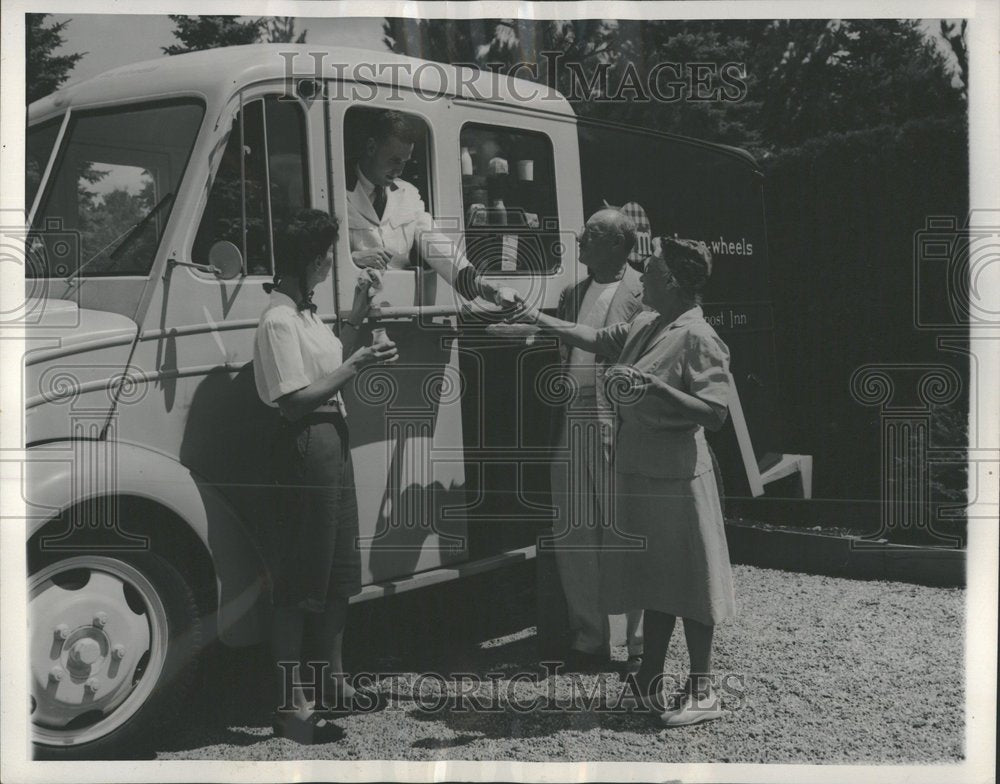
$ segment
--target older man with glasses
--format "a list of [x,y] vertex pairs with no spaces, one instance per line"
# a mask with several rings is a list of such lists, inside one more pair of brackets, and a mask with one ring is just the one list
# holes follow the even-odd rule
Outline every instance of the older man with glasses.
[[[599,558],[605,532],[612,524],[612,508],[614,412],[604,393],[604,376],[610,358],[587,350],[560,344],[565,377],[574,391],[569,401],[554,415],[551,436],[557,448],[567,450],[568,459],[554,459],[551,466],[552,497],[559,516],[553,527],[556,563],[567,602],[571,638],[566,658],[567,670],[589,672],[606,669],[610,660],[610,625],[599,594]],[[635,242],[635,223],[618,208],[603,208],[593,214],[578,237],[580,262],[588,269],[588,278],[563,290],[557,312],[560,320],[585,324],[597,329],[634,319],[643,309],[640,275],[626,263]],[[642,655],[641,610],[627,614],[626,630],[630,670],[637,671]]]

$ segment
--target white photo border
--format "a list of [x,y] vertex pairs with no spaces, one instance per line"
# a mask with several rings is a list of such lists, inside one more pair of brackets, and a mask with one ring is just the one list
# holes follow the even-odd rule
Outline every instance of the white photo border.
[[[335,761],[250,762],[242,761],[37,762],[30,759],[29,727],[23,706],[27,704],[25,525],[18,464],[23,406],[21,386],[23,343],[16,338],[0,340],[0,483],[0,562],[3,632],[0,662],[2,749],[0,779],[6,782],[204,781],[267,782],[280,780],[431,781],[643,781],[656,780],[770,782],[821,782],[866,781],[938,784],[943,781],[989,781],[995,776],[998,536],[997,519],[998,478],[995,464],[970,512],[966,617],[966,759],[954,765],[763,765],[703,763],[694,764],[582,762],[578,763]],[[8,0],[2,7],[2,133],[0,203],[2,215],[23,215],[23,177],[8,175],[24,171],[24,14],[28,12],[95,14],[277,14],[296,16],[364,16],[586,18],[967,18],[969,55],[970,206],[1000,215],[1000,112],[997,52],[1000,48],[1000,4],[992,0],[838,0],[834,2],[787,0],[724,0],[701,2],[466,2],[290,2],[283,0],[158,0],[148,3],[137,0]],[[1000,378],[1000,355],[984,350],[997,335],[973,328],[973,349],[978,345],[981,410],[994,413],[989,421],[978,423],[979,444],[998,446],[998,388],[983,381]],[[0,313],[23,301],[23,282],[0,268]]]

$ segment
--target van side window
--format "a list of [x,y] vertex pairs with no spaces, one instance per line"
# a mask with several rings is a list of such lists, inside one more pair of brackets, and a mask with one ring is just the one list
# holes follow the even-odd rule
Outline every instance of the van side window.
[[[298,103],[267,97],[246,103],[236,117],[221,159],[192,249],[192,259],[197,263],[208,263],[208,253],[213,244],[222,240],[230,241],[244,252],[248,275],[272,275],[274,270],[273,237],[296,211],[308,205],[308,175],[304,116]],[[243,180],[241,184],[241,144]],[[244,247],[244,216],[246,222]]]
[[471,262],[483,272],[511,274],[551,273],[559,266],[562,249],[560,244],[552,143],[544,133],[476,124],[465,124],[460,135],[460,159],[466,232],[466,253]]

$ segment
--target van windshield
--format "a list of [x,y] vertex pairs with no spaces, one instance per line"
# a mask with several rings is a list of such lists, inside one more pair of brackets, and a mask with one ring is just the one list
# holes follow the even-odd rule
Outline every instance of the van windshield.
[[149,273],[205,110],[200,102],[185,100],[136,105],[73,114],[31,227],[35,244],[26,273],[27,277],[110,276],[144,276]]

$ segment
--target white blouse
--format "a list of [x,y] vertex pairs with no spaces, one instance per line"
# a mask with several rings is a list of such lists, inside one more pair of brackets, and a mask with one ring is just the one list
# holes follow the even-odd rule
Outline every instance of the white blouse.
[[[290,297],[277,291],[272,291],[269,305],[262,315],[255,334],[253,363],[256,388],[260,399],[270,407],[277,407],[277,399],[288,393],[304,388],[339,368],[343,362],[343,350],[341,340],[309,309],[300,311]],[[330,401],[315,410],[346,413],[341,395],[337,393]]]

